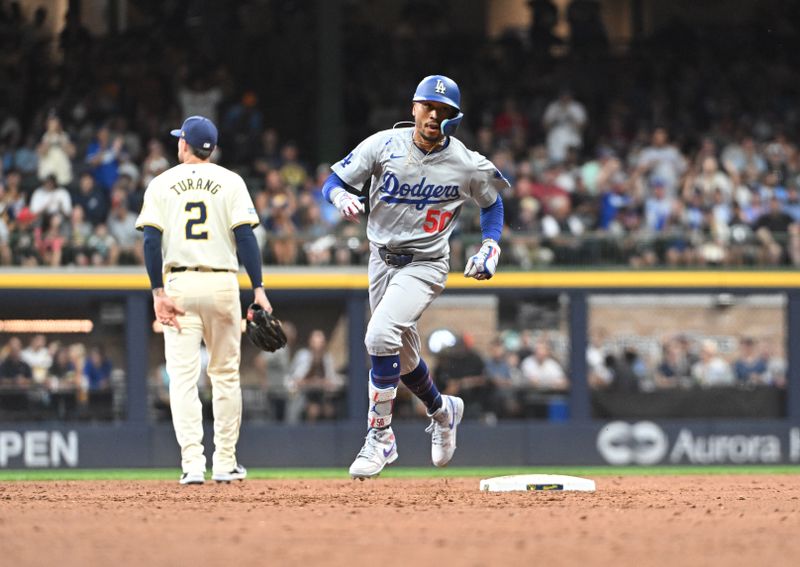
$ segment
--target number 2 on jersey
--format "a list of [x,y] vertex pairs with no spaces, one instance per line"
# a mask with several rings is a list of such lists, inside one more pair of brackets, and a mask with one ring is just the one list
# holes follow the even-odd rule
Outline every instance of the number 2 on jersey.
[[195,218],[189,219],[186,224],[185,231],[186,239],[208,240],[208,231],[202,231],[196,232],[196,229],[198,229],[207,221],[207,210],[205,202],[188,202],[185,206],[185,210],[190,213],[196,209],[199,209],[199,215]]
[[443,212],[435,209],[429,209],[423,224],[423,230],[428,233],[434,233],[443,231],[453,216],[453,213],[448,211]]

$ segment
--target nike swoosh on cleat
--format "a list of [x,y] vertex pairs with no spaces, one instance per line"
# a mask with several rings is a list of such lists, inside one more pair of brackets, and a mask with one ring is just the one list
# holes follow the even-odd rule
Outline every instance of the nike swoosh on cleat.
[[393,153],[389,155],[390,159],[396,159],[404,156],[400,155],[394,155]]
[[388,450],[384,449],[383,452],[384,457],[387,458],[392,453],[395,448],[396,443],[393,443],[391,447]]
[[450,414],[451,412],[450,429],[452,430],[454,426],[455,422],[455,406],[451,398],[448,401],[451,409]]

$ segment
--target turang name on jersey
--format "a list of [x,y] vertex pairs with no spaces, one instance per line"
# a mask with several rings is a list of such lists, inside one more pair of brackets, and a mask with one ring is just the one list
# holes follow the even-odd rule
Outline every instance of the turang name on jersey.
[[174,190],[177,195],[189,191],[199,190],[206,191],[214,195],[218,192],[221,187],[221,185],[212,179],[205,180],[202,178],[186,178],[186,179],[179,181],[175,184],[170,186],[170,190]]

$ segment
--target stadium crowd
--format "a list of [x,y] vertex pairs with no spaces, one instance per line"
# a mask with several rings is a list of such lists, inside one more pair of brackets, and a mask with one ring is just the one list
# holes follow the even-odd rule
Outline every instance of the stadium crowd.
[[[490,157],[511,183],[505,202],[504,264],[525,269],[548,265],[626,264],[633,267],[800,265],[800,158],[794,138],[800,118],[795,103],[799,82],[784,53],[759,43],[755,29],[733,29],[724,39],[673,23],[627,54],[613,54],[600,33],[590,49],[578,33],[562,58],[541,49],[540,30],[469,42],[458,57],[452,57],[458,37],[426,35],[431,61],[461,82],[467,118],[459,133],[470,146]],[[334,208],[323,200],[318,187],[329,172],[328,163],[311,163],[313,144],[303,137],[307,128],[286,126],[285,109],[270,107],[275,95],[239,61],[167,39],[177,34],[144,34],[144,25],[96,38],[70,15],[56,39],[41,31],[49,15],[43,7],[29,23],[11,6],[0,9],[0,164],[0,264],[75,266],[140,264],[143,244],[134,224],[148,181],[175,163],[173,141],[165,134],[187,115],[204,114],[219,124],[222,144],[214,158],[244,175],[262,221],[258,234],[265,263],[281,265],[348,265],[365,263],[368,250],[360,228],[340,221]],[[343,47],[348,61],[363,60],[368,52],[392,69],[394,81],[376,81],[374,65],[349,65],[345,96],[348,141],[408,117],[408,95],[421,74],[414,64],[419,46],[408,33],[419,15],[409,11],[406,24],[377,42],[379,29],[357,20]],[[466,210],[452,239],[454,270],[479,238],[478,210]],[[268,47],[257,45],[262,33],[247,27],[248,33],[231,36],[230,55],[254,48],[246,60],[254,65]],[[232,25],[242,27],[257,3],[244,2]],[[273,79],[292,80],[283,61],[275,61]],[[168,22],[196,35],[187,20],[165,18]],[[434,30],[446,25],[446,15],[433,11]],[[304,127],[314,118],[302,114],[295,122]]]
[[[797,147],[799,78],[791,58],[800,46],[789,17],[779,28],[763,2],[745,25],[717,29],[674,22],[623,48],[610,45],[598,20],[571,9],[568,45],[553,35],[548,18],[537,18],[530,30],[511,30],[495,40],[454,31],[448,16],[436,2],[408,2],[390,33],[357,10],[344,10],[343,60],[348,62],[343,85],[344,152],[369,133],[409,117],[409,95],[424,72],[445,72],[460,82],[466,116],[458,134],[471,147],[491,158],[511,184],[505,198],[504,269],[532,269],[548,265],[707,266],[800,266],[800,154]],[[312,3],[241,1],[235,11],[204,2],[205,20],[188,13],[198,6],[149,0],[129,4],[131,26],[102,36],[92,35],[71,12],[56,38],[45,32],[50,15],[43,6],[27,21],[17,3],[0,0],[0,265],[47,266],[132,266],[142,263],[142,240],[134,225],[148,181],[175,163],[174,140],[166,134],[188,115],[203,114],[218,123],[222,140],[214,158],[245,178],[262,222],[257,231],[265,263],[276,265],[365,265],[368,252],[362,225],[345,224],[318,191],[330,165],[315,162],[315,88],[304,88],[318,68]],[[594,340],[587,354],[591,386],[598,391],[645,391],[714,387],[785,386],[785,361],[770,341],[743,336],[725,338],[679,336],[651,340],[647,349]],[[466,397],[473,418],[539,416],[570,388],[564,337],[508,332],[479,353],[468,336],[440,356],[434,374],[442,391]],[[36,335],[25,348],[18,337],[7,337],[0,350],[0,399],[33,402],[40,411],[67,411],[54,401],[67,392],[81,408],[109,388],[111,367],[101,351],[78,343],[68,346]],[[272,420],[313,421],[342,416],[342,369],[332,369],[324,334],[312,334],[307,345],[253,363],[264,376],[264,412]],[[458,270],[480,237],[478,210],[466,207],[451,241],[453,270]],[[156,400],[162,399],[167,385],[163,372],[155,377]],[[400,400],[397,411],[419,412],[410,399]],[[210,42],[206,21],[214,21],[216,42]],[[546,11],[550,1],[538,0],[530,4]]]
[[113,393],[120,389],[122,377],[100,343],[88,347],[82,342],[73,342],[69,344],[57,338],[48,340],[45,334],[32,334],[26,346],[20,336],[12,335],[0,347],[0,418],[5,419],[23,418],[28,419],[110,419],[113,415]]

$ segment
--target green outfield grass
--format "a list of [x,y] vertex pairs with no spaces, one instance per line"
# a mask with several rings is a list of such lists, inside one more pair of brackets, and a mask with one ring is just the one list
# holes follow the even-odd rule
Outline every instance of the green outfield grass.
[[[401,478],[490,477],[517,474],[562,474],[587,477],[608,476],[685,475],[756,474],[800,474],[800,466],[785,465],[781,466],[710,466],[616,467],[601,466],[595,467],[452,467],[444,469],[424,468],[388,468],[381,474],[381,478]],[[51,481],[74,480],[175,480],[179,475],[179,469],[104,469],[92,470],[61,469],[57,470],[0,470],[0,481]],[[335,468],[248,469],[248,479],[349,479],[347,468]]]

